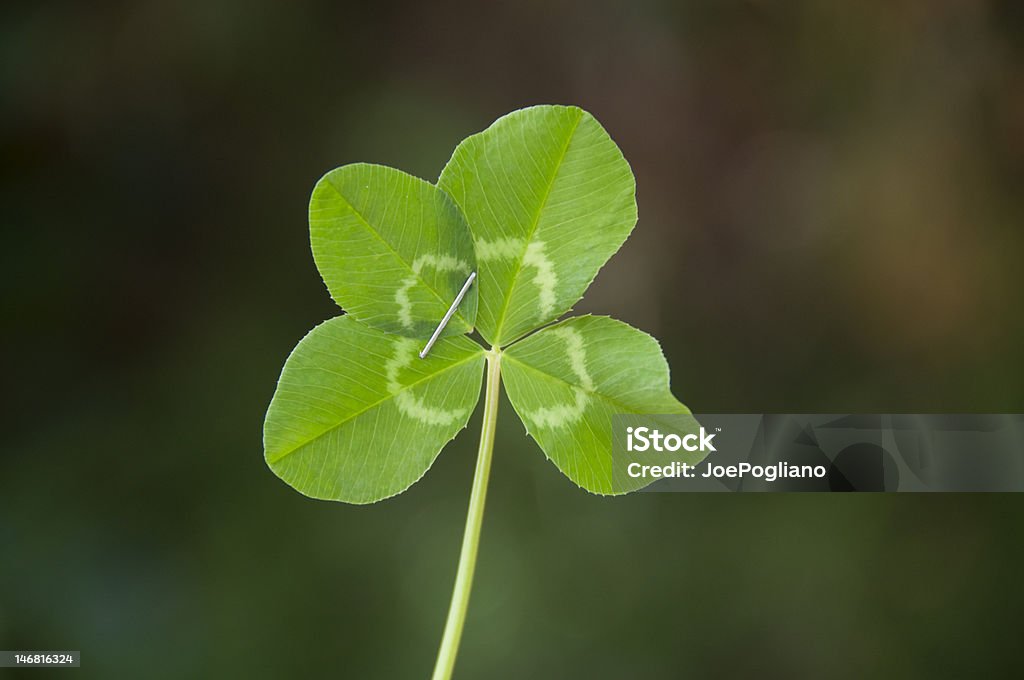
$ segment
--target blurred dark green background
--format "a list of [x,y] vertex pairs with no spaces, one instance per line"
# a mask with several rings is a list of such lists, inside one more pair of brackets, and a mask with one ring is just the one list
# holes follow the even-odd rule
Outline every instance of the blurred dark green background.
[[[1024,409],[1021,303],[1024,195],[1024,4],[962,0],[875,2],[516,2],[287,2],[206,0],[190,2],[7,2],[0,11],[0,182],[4,439],[0,472],[0,649],[82,649],[81,677],[423,678],[431,669],[451,589],[471,479],[479,414],[423,480],[395,500],[360,508],[307,500],[276,479],[262,461],[261,422],[286,354],[310,327],[335,313],[308,251],[306,205],[314,181],[329,168],[355,161],[387,163],[434,180],[457,142],[511,109],[535,103],[575,103],[593,112],[619,143],[637,175],[640,221],[633,237],[602,273],[578,309],[612,314],[659,336],[673,369],[673,391],[694,410],[708,412],[1018,412]],[[505,404],[475,587],[456,675],[460,678],[884,677],[1004,676],[1019,665],[1023,501],[1017,496],[588,495],[563,478],[529,440]]]

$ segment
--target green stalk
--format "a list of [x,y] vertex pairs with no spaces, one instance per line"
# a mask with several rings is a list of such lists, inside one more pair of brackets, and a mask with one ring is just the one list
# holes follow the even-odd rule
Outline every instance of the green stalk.
[[484,411],[478,455],[455,583],[444,632],[433,674],[432,680],[450,680],[453,671],[466,616],[477,556],[493,449],[500,388],[500,350],[493,348],[487,354],[487,376]]

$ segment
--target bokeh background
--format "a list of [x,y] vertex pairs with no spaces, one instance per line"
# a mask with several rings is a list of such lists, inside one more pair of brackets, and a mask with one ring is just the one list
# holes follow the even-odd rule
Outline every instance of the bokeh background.
[[[276,479],[262,461],[261,422],[286,354],[310,327],[336,313],[308,251],[306,205],[314,181],[326,170],[353,161],[380,162],[435,179],[456,143],[509,110],[534,103],[574,103],[593,112],[618,142],[637,174],[640,221],[632,239],[602,272],[578,310],[612,314],[659,336],[671,364],[675,394],[703,412],[1020,412],[1024,407],[1021,305],[1024,199],[1024,3],[960,0],[771,3],[762,1],[272,2],[262,0],[7,2],[0,11],[0,178],[3,390],[0,394],[0,649],[82,649],[81,677],[419,678],[432,668],[452,585],[470,484],[479,414],[422,481],[394,500],[361,508],[307,500]],[[637,495],[606,500],[580,491],[543,458],[506,405],[502,413],[476,583],[456,675],[461,678],[891,677],[999,676],[1019,667],[1023,500],[1017,496]]]

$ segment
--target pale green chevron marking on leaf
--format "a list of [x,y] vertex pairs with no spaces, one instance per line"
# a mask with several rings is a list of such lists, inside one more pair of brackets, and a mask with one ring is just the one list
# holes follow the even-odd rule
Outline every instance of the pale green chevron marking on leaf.
[[409,294],[412,289],[416,284],[419,275],[425,267],[431,267],[440,272],[458,272],[466,276],[470,273],[472,269],[469,263],[447,255],[440,256],[427,254],[419,257],[413,263],[413,274],[406,278],[401,287],[396,291],[395,298],[398,305],[398,312],[399,320],[405,328],[412,329],[414,324],[412,305]]
[[487,262],[500,259],[512,259],[517,257],[524,251],[525,243],[522,239],[510,238],[503,238],[493,241],[488,241],[484,239],[477,239],[475,243],[476,245],[476,254],[479,262]]
[[588,394],[594,390],[594,383],[586,368],[586,353],[583,346],[583,339],[579,332],[570,326],[553,327],[550,332],[565,341],[567,355],[571,368],[575,376],[577,384],[572,387],[573,399],[572,404],[559,404],[540,408],[524,416],[524,420],[532,423],[539,428],[556,428],[568,426],[580,419],[590,399]]
[[484,355],[479,345],[464,337],[439,339],[426,359],[416,357],[416,341],[390,335],[359,322],[347,315],[324,322],[301,340],[285,364],[264,425],[265,459],[275,474],[303,494],[317,498],[359,503],[370,503],[397,494],[422,477],[444,445],[464,426],[479,397]]
[[534,241],[529,244],[523,257],[523,266],[536,267],[537,273],[532,280],[538,288],[539,305],[538,314],[538,324],[551,319],[556,304],[555,289],[558,279],[554,271],[553,263],[545,256],[544,250],[545,244],[541,241]]
[[537,106],[510,113],[482,132],[466,139],[458,146],[437,182],[462,209],[473,235],[479,260],[480,294],[476,328],[491,345],[504,346],[563,314],[580,298],[601,267],[626,239],[636,222],[635,180],[621,152],[595,118],[577,107]]
[[557,284],[557,277],[554,271],[552,262],[544,255],[545,244],[541,241],[535,241],[526,245],[522,239],[505,238],[494,241],[477,240],[476,249],[478,262],[490,262],[501,259],[514,259],[522,256],[522,265],[535,268],[537,274],[531,279],[537,287],[538,302],[537,319],[548,319],[555,306],[555,288]]
[[578,330],[568,325],[563,325],[558,327],[554,327],[551,332],[565,341],[568,358],[573,371],[581,387],[587,391],[595,391],[594,383],[586,368],[586,353],[583,342],[583,337]]
[[[420,179],[391,168],[367,164],[353,164],[328,172],[314,187],[309,209],[311,246],[316,264],[333,298],[354,317],[375,328],[419,339],[429,336],[476,265],[472,238],[461,211],[444,191]],[[477,305],[477,288],[472,286],[444,331],[446,336],[472,331]]]
[[538,428],[556,428],[568,426],[580,419],[589,402],[589,395],[582,388],[572,387],[572,404],[558,404],[541,408],[523,416],[524,421],[531,423]]
[[465,419],[467,409],[443,409],[427,405],[422,398],[414,395],[399,379],[400,373],[411,365],[418,357],[416,341],[408,338],[394,337],[394,354],[385,365],[388,389],[395,397],[399,409],[403,414],[427,425],[443,425]]
[[[502,372],[509,400],[544,453],[567,477],[588,491],[601,494],[619,494],[634,490],[651,480],[623,480],[612,472],[612,416],[616,414],[688,414],[689,410],[672,395],[669,385],[669,368],[655,339],[627,324],[605,317],[585,316],[568,320],[540,331],[505,350],[502,361]],[[696,464],[704,454],[698,452],[686,460]]]

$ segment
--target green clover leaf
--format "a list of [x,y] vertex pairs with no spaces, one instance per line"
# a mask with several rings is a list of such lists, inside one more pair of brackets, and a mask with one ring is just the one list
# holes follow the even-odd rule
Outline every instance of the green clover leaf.
[[[429,183],[389,167],[355,163],[329,172],[315,185],[309,207],[310,239],[315,262],[334,300],[351,315],[374,328],[415,338],[430,334],[476,265],[473,242],[463,215],[446,193]],[[450,335],[472,331],[478,298],[474,288],[470,290],[444,332]]]
[[298,490],[310,497],[368,504],[403,492],[428,470],[442,447],[464,427],[479,398],[484,355],[482,347],[464,337],[441,339],[425,360],[419,359],[417,341],[403,336],[386,334],[354,320],[351,316],[340,316],[318,325],[299,343],[286,362],[266,419],[264,436],[266,460],[277,475]]
[[643,482],[612,474],[612,416],[616,414],[689,414],[689,410],[672,395],[669,386],[669,368],[655,339],[625,323],[610,318],[589,316],[570,319],[539,331],[506,350],[503,355],[502,375],[509,400],[531,436],[563,474],[584,489],[598,494],[620,494],[637,489]]
[[439,186],[448,192],[466,215],[475,242],[481,277],[478,328],[485,340],[500,348],[558,317],[579,300],[603,264],[621,247],[637,221],[634,176],[622,153],[594,117],[576,107],[536,106],[508,114],[480,133],[461,142],[439,178]]

